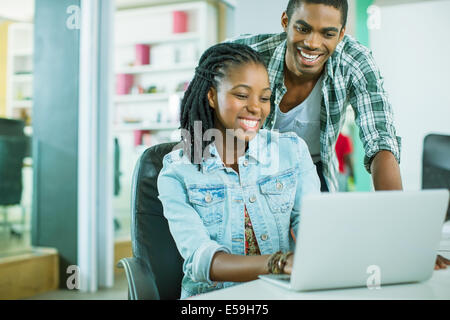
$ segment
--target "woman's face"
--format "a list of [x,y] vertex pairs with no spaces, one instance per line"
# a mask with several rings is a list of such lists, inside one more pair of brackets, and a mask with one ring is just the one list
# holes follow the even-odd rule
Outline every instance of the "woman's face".
[[264,122],[270,111],[270,102],[271,92],[268,75],[265,66],[251,62],[237,67],[229,67],[224,78],[221,79],[216,89],[212,87],[208,93],[208,100],[211,108],[215,109],[215,127],[221,131],[224,137],[230,134],[240,140],[248,141],[254,138]]

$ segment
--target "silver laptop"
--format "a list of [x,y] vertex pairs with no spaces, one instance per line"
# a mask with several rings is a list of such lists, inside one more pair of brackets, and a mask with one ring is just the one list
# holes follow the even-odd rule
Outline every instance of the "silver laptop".
[[321,194],[305,196],[302,202],[300,224],[297,238],[292,275],[261,275],[259,278],[296,291],[304,291],[366,286],[380,287],[383,285],[423,281],[429,279],[432,275],[444,221],[449,202],[449,190],[428,190],[426,191],[408,192],[394,191],[386,192]]

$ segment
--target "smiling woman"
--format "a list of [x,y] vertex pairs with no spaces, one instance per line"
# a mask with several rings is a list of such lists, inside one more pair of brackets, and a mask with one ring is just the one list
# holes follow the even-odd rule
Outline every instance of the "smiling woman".
[[[294,242],[290,231],[297,232],[301,197],[305,194],[319,192],[320,183],[305,142],[292,133],[281,134],[260,129],[270,111],[271,91],[267,71],[259,54],[248,46],[231,43],[223,43],[210,48],[202,55],[194,77],[182,101],[181,124],[183,130],[183,149],[173,151],[165,156],[162,169],[158,178],[158,192],[170,230],[180,253],[184,260],[181,298],[230,286],[238,282],[254,280],[261,274],[272,273],[290,273],[293,259],[291,252]],[[203,133],[212,130],[216,131],[213,141],[204,138]]]

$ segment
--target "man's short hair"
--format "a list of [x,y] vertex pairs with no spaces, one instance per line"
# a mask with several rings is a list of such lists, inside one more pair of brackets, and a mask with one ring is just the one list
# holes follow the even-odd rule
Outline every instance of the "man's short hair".
[[299,7],[301,3],[316,4],[322,4],[326,5],[331,6],[341,11],[341,22],[343,27],[347,26],[346,25],[348,13],[348,4],[347,0],[289,0],[289,2],[286,11],[289,20],[289,22],[295,9]]

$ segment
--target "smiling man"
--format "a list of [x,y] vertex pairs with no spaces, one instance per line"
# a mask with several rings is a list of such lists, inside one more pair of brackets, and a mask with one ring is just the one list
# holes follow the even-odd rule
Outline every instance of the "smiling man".
[[322,182],[322,191],[337,191],[337,183],[338,163],[334,147],[345,119],[346,109],[349,104],[353,107],[365,151],[364,165],[373,178],[375,190],[391,190],[402,189],[399,166],[400,156],[400,138],[396,136],[391,105],[383,86],[383,80],[369,50],[349,35],[345,35],[348,7],[347,0],[290,0],[286,11],[282,14],[281,23],[284,31],[280,34],[245,35],[230,41],[249,45],[261,53],[267,63],[272,90],[271,111],[265,123],[265,128],[276,129],[281,132],[294,131],[306,141]]

